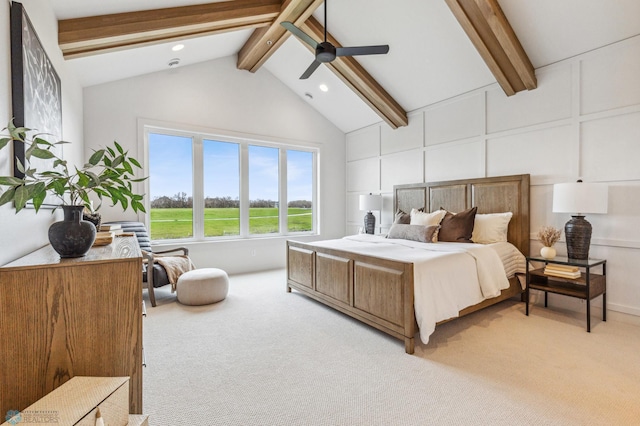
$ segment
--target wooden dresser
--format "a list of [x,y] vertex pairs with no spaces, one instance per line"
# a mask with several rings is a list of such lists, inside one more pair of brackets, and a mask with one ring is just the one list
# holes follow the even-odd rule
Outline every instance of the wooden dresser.
[[88,376],[129,377],[129,413],[142,414],[142,302],[141,279],[142,262],[141,253],[135,237],[117,237],[110,245],[92,248],[85,257],[63,260],[49,245],[0,268],[0,413],[5,414],[10,410],[22,410],[75,376]]

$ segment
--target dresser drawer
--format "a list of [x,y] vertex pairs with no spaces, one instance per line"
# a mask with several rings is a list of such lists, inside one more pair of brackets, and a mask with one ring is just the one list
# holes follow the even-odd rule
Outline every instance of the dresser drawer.
[[119,387],[96,407],[78,422],[77,425],[82,426],[95,426],[98,411],[99,410],[105,426],[110,425],[127,425],[129,416],[128,409],[129,391],[128,380]]
[[[6,426],[25,423],[55,423],[61,425],[72,425],[95,426],[97,412],[99,408],[105,425],[114,426],[126,426],[129,421],[129,377],[99,377],[77,376],[71,379],[20,412],[16,413],[16,417],[1,426]],[[46,420],[41,419],[46,415]]]

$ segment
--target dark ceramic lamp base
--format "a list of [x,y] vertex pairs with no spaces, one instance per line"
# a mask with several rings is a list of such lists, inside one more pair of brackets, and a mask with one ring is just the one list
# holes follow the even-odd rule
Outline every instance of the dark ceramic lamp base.
[[376,220],[374,215],[371,213],[373,212],[369,212],[365,215],[364,220],[365,234],[374,234],[375,232],[375,224]]
[[585,216],[575,215],[565,225],[565,232],[568,257],[572,259],[584,260],[588,259],[589,255],[590,242],[592,231],[592,225],[583,217]]

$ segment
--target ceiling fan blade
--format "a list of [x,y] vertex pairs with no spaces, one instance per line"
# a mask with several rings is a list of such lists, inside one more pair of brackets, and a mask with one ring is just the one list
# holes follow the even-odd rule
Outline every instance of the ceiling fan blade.
[[311,46],[313,49],[317,49],[318,44],[315,40],[291,23],[291,22],[286,21],[281,23],[282,26],[293,34],[301,40]]
[[312,63],[303,74],[300,78],[301,79],[305,79],[309,78],[314,71],[320,66],[321,62],[315,60]]
[[384,54],[388,53],[389,49],[389,45],[377,45],[375,46],[369,46],[347,47],[340,47],[336,48],[336,56],[346,56],[365,55],[380,54]]

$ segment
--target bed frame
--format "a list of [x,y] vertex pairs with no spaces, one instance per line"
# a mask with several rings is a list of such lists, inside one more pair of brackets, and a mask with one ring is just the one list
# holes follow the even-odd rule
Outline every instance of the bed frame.
[[[294,289],[322,303],[404,341],[406,353],[413,354],[415,345],[415,335],[418,329],[414,314],[413,263],[393,261],[339,250],[317,247],[310,243],[287,241],[287,293]],[[413,208],[423,207],[428,213],[443,207],[455,213],[478,205],[478,214],[512,211],[513,215],[508,227],[508,241],[515,245],[524,255],[529,255],[529,175],[519,175],[400,185],[394,186],[394,212],[398,209],[408,212]],[[523,293],[519,280],[515,277],[510,280],[510,286],[498,296],[461,310],[460,317]]]

